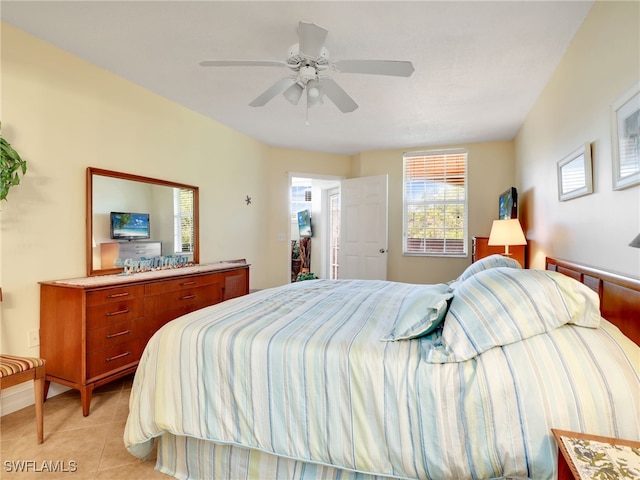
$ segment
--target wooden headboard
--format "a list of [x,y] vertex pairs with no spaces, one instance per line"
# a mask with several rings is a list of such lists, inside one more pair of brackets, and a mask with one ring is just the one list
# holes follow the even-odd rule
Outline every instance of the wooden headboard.
[[600,308],[602,316],[615,325],[628,337],[640,346],[640,278],[623,275],[563,260],[546,257],[546,269],[559,272],[579,281],[597,292],[600,298]]

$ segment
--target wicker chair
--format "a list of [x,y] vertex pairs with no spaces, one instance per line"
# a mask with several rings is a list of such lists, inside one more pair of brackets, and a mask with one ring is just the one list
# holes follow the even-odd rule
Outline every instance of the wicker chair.
[[43,443],[43,410],[44,394],[45,362],[42,358],[22,357],[6,355],[0,355],[0,390],[9,387],[34,379],[35,401],[35,406],[37,426],[37,436],[38,444]]

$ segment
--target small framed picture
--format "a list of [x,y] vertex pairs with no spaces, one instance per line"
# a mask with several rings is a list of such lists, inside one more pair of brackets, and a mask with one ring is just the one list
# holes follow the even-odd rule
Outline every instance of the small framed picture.
[[592,193],[593,191],[591,150],[589,142],[583,145],[557,163],[558,191],[559,200],[564,201]]
[[612,153],[613,181],[613,190],[619,190],[640,184],[640,84],[636,84],[622,95],[618,99],[611,107]]

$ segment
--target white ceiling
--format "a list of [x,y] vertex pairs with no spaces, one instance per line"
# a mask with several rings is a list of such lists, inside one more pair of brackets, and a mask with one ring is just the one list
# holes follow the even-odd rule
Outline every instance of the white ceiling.
[[[1,20],[141,86],[270,145],[313,151],[348,154],[372,150],[452,145],[513,139],[594,2],[590,1],[390,1],[320,2],[298,1],[11,1],[1,0]],[[301,20],[317,23],[330,31],[325,44],[333,60],[352,59],[410,60],[416,69],[409,78],[333,73],[333,77],[360,106],[355,112],[342,114],[328,99],[322,107],[309,110],[307,126],[304,100],[295,107],[279,95],[262,108],[249,107],[249,102],[289,72],[285,67],[200,67],[201,60],[285,60],[288,47],[297,42],[297,24]]]

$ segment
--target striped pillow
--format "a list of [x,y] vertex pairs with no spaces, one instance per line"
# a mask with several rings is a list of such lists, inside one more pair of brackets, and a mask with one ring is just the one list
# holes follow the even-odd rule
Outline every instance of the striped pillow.
[[450,283],[450,288],[456,288],[465,280],[482,271],[489,269],[501,267],[507,267],[519,269],[522,269],[520,263],[515,259],[499,254],[494,254],[483,258],[473,263],[465,269],[463,273],[456,279]]
[[510,344],[554,329],[568,323],[597,328],[600,322],[599,299],[597,293],[575,280],[556,272],[539,270],[527,270],[499,267],[477,273],[460,284],[456,291],[445,319],[441,339],[432,346],[428,356],[429,363],[448,363],[464,361],[495,347]]

